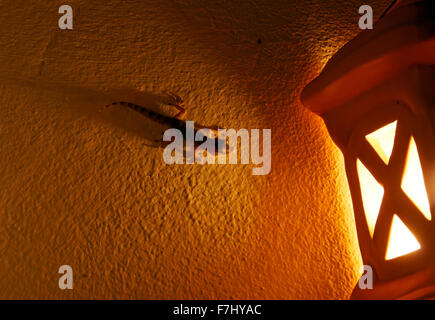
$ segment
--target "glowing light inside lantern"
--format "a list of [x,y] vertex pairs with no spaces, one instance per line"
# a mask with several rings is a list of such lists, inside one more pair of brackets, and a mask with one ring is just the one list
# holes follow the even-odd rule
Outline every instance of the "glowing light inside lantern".
[[386,260],[390,260],[402,256],[420,249],[420,244],[411,232],[397,215],[394,215],[390,232],[389,240],[386,255]]
[[367,140],[375,150],[383,161],[388,164],[393,149],[397,124],[397,120],[385,126],[366,136]]
[[[413,136],[409,145],[404,172],[401,185],[402,189],[427,219],[431,221],[431,215],[429,203],[424,181],[423,172],[420,161],[417,146]],[[370,234],[373,237],[375,227],[384,194],[384,188],[374,177],[361,161],[357,159],[357,168],[361,189],[363,204],[366,218]],[[412,233],[397,215],[394,215],[391,227],[387,250],[385,259],[390,260],[402,256],[420,249],[420,244]],[[366,139],[374,149],[387,166],[393,150],[397,125],[397,120],[367,135]]]
[[416,144],[414,138],[412,138],[409,146],[405,169],[402,181],[401,188],[413,202],[427,219],[431,221],[431,215],[429,203],[426,189],[424,181],[423,173]]
[[378,216],[384,193],[384,188],[380,185],[369,171],[358,158],[357,163],[357,168],[361,189],[363,204],[367,222],[369,228],[370,234],[373,237],[375,226]]

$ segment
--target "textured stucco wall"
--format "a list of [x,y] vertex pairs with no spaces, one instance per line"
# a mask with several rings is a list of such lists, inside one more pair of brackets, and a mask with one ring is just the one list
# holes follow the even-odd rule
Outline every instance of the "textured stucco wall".
[[[329,57],[358,32],[358,7],[363,4],[373,5],[376,17],[387,7],[389,0],[285,1],[276,0],[204,1],[194,0],[118,1],[53,1],[1,0],[0,9],[0,298],[75,298],[228,299],[347,298],[357,279],[360,260],[350,199],[341,155],[330,139],[321,120],[301,107],[299,95],[304,85],[316,75]],[[183,97],[188,108],[186,119],[231,128],[272,128],[272,173],[267,176],[251,176],[251,165],[203,166],[168,166],[163,163],[162,150],[148,147],[144,136],[150,128],[135,116],[118,109],[102,110],[103,101],[98,92],[124,86],[150,96],[171,90]],[[59,31],[57,7],[65,3],[72,5],[74,10],[74,31]],[[58,290],[58,267],[63,264],[72,265],[74,272],[74,291]]]

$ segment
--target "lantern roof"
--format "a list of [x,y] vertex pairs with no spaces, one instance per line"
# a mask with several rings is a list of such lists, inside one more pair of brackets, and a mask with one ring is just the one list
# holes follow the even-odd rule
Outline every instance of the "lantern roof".
[[323,114],[370,90],[401,71],[418,64],[435,65],[435,1],[431,0],[418,1],[414,0],[404,0],[395,5],[388,13],[377,22],[372,30],[366,30],[362,32],[338,51],[328,62],[319,76],[315,79],[303,90],[301,99],[305,106],[317,114]]

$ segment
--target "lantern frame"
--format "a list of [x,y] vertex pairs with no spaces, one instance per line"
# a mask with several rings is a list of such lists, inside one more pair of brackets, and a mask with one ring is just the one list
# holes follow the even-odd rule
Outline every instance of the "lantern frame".
[[[434,219],[427,220],[412,200],[406,195],[401,186],[405,170],[406,162],[412,136],[416,142],[417,150],[426,150],[435,145],[435,141],[430,131],[418,122],[407,107],[401,103],[396,103],[396,105],[373,111],[366,115],[366,117],[354,130],[344,156],[348,181],[352,196],[356,223],[358,231],[360,246],[364,256],[363,261],[375,268],[377,275],[380,279],[390,280],[420,269],[428,264],[435,256],[434,248],[435,238]],[[363,191],[357,169],[357,160],[361,161],[384,189],[382,203],[378,214],[373,236],[371,236],[367,223],[367,214],[364,208],[362,196]],[[389,237],[394,215],[398,216],[416,238],[422,248],[415,251],[390,260],[385,259],[389,243]],[[397,120],[397,126],[393,148],[388,165],[384,163],[365,138],[369,134],[382,127]],[[420,162],[424,173],[426,168],[430,168],[430,154],[419,152]],[[428,195],[428,200],[431,208],[434,208],[435,200]],[[423,174],[425,185],[430,185],[429,179]],[[432,156],[432,164],[435,160]]]
[[[351,193],[359,244],[364,264],[371,265],[375,273],[375,290],[368,292],[355,288],[352,298],[395,298],[402,297],[413,298],[435,296],[435,89],[435,11],[434,0],[404,0],[397,3],[375,26],[374,30],[364,31],[338,51],[329,61],[319,76],[302,91],[302,101],[305,106],[322,117],[332,138],[343,154],[348,182]],[[410,146],[411,138],[415,141],[431,213],[430,221],[401,187]],[[358,159],[384,190],[372,237],[368,224],[357,166]],[[418,250],[390,259],[385,259],[393,218],[396,214],[420,244]],[[387,165],[365,137],[370,134],[397,120],[392,151]]]

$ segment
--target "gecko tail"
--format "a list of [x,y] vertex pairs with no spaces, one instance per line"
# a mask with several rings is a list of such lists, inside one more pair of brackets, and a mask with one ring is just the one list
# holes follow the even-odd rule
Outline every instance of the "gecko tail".
[[106,105],[105,107],[109,107],[117,105],[129,106],[133,106],[133,104],[131,103],[126,102],[122,101],[117,101]]

